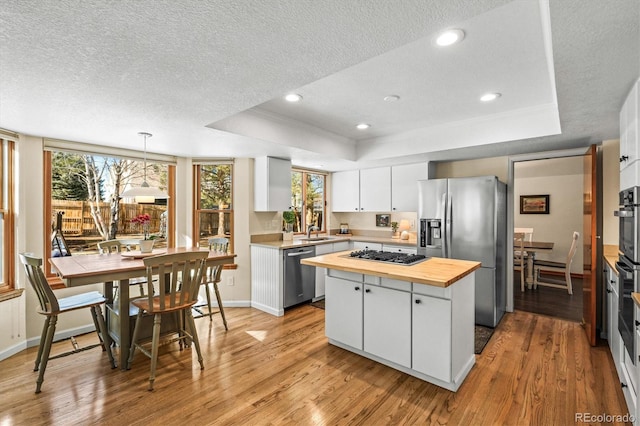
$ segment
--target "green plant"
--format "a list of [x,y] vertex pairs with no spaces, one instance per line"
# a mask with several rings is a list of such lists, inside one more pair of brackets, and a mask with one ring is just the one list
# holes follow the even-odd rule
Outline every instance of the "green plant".
[[392,221],[391,224],[392,231],[393,233],[397,232],[399,224],[397,221]]
[[285,223],[291,224],[295,223],[296,219],[296,216],[294,212],[292,211],[284,211],[283,214],[283,219]]

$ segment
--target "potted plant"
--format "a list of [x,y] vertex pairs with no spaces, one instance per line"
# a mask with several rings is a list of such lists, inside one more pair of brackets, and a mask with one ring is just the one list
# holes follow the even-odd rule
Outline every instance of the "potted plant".
[[143,239],[139,241],[140,249],[141,253],[148,253],[152,252],[154,242],[156,235],[150,235],[150,222],[151,220],[150,215],[145,213],[146,214],[141,214],[130,220],[132,224],[139,225],[142,229],[143,235]]
[[398,228],[399,224],[397,221],[393,221],[391,222],[392,234],[392,238],[399,238],[398,233]]
[[293,240],[293,231],[294,225],[296,221],[296,217],[295,212],[290,210],[283,212],[284,229],[283,236],[283,240],[288,241]]

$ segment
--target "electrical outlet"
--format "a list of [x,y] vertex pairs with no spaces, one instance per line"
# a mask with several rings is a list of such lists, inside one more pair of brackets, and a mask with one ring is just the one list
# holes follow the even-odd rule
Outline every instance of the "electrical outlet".
[[414,220],[410,220],[410,227],[411,229],[415,229],[415,222]]
[[234,276],[231,276],[227,277],[227,285],[229,286],[233,286],[235,285],[235,281]]

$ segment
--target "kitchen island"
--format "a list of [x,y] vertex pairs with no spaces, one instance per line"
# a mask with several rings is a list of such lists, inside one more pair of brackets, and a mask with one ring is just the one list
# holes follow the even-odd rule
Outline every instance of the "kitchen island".
[[480,262],[438,258],[430,258],[414,265],[392,264],[353,258],[348,250],[305,259],[301,263],[326,269],[325,318],[325,333],[332,344],[452,391],[457,391],[474,364],[475,270],[481,266]]

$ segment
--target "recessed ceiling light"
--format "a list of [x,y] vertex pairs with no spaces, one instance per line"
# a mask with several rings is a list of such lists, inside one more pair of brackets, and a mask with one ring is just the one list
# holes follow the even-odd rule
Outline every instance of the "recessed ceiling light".
[[371,127],[369,124],[363,123],[361,123],[356,126],[358,130],[365,130]]
[[463,31],[459,29],[451,29],[444,32],[437,36],[436,40],[436,44],[442,47],[449,46],[453,44],[457,43],[463,40],[465,35]]
[[495,100],[501,96],[501,94],[499,93],[487,93],[483,95],[482,95],[480,99],[481,101],[485,102],[489,102]]
[[401,98],[397,95],[388,95],[383,98],[384,101],[389,102],[394,102],[399,100]]
[[299,102],[304,98],[300,95],[295,93],[290,93],[285,96],[285,100],[289,102]]

